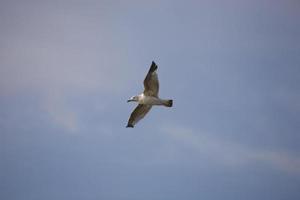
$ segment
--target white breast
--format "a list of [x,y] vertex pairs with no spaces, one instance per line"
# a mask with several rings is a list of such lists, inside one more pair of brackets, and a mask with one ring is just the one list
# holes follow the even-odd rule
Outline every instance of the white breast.
[[145,96],[143,93],[140,97],[139,102],[139,104],[154,105],[162,105],[162,104],[161,100],[155,97],[149,96]]

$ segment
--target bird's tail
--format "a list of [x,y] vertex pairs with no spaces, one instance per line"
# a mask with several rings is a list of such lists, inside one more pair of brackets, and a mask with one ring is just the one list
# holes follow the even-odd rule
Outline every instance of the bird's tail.
[[172,107],[173,105],[173,100],[164,100],[164,101],[163,105],[167,107]]

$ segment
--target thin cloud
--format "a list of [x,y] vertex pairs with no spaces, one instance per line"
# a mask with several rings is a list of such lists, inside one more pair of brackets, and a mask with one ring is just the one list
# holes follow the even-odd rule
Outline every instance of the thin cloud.
[[266,164],[275,169],[283,171],[300,175],[300,158],[295,155],[282,151],[278,150],[267,150],[262,148],[250,147],[234,141],[224,140],[216,137],[211,134],[206,133],[199,131],[194,130],[183,127],[167,126],[162,129],[162,132],[167,133],[171,137],[176,140],[186,145],[191,148],[195,151],[201,156],[214,161],[225,166],[236,167],[243,167],[247,165]]
[[[5,30],[1,36],[0,58],[1,62],[0,73],[0,95],[10,96],[16,96],[26,94],[33,94],[41,97],[40,104],[45,112],[48,113],[54,124],[58,124],[63,127],[72,132],[78,130],[79,124],[78,114],[72,106],[67,105],[66,101],[71,93],[72,96],[80,96],[88,94],[117,95],[124,92],[135,74],[137,64],[133,64],[128,58],[127,52],[129,50],[124,42],[117,40],[116,33],[109,25],[111,22],[103,18],[103,12],[97,8],[92,8],[93,13],[89,15],[78,15],[82,10],[79,6],[69,10],[67,14],[61,10],[59,10],[49,4],[34,4],[38,8],[38,12],[21,9],[16,14],[9,17],[10,20],[17,23],[8,23],[3,25],[3,30]],[[18,8],[12,5],[12,7],[8,6],[5,13]]]

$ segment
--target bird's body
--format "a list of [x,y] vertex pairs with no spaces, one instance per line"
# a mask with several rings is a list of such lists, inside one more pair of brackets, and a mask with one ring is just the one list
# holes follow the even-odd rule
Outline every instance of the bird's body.
[[133,128],[135,124],[147,114],[154,105],[162,105],[168,107],[172,107],[173,103],[173,100],[168,100],[160,99],[158,96],[159,88],[159,84],[157,75],[156,70],[157,70],[157,66],[153,61],[146,77],[144,81],[144,92],[139,95],[131,97],[128,101],[129,102],[133,101],[138,102],[138,106],[135,109],[131,114],[128,122],[127,127],[131,127]]
[[139,104],[150,105],[163,105],[169,107],[171,107],[169,102],[171,101],[169,100],[167,100],[161,99],[157,97],[152,96],[148,96],[144,95],[144,93],[143,93],[139,95],[138,96],[138,102]]

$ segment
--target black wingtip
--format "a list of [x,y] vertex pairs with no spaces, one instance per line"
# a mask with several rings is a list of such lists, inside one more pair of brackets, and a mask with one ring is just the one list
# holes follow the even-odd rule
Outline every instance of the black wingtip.
[[126,128],[133,128],[135,127],[131,124],[127,124]]
[[155,62],[153,60],[149,71],[152,72],[154,72],[157,68],[157,66]]
[[169,100],[169,107],[172,107],[173,105],[173,100]]

